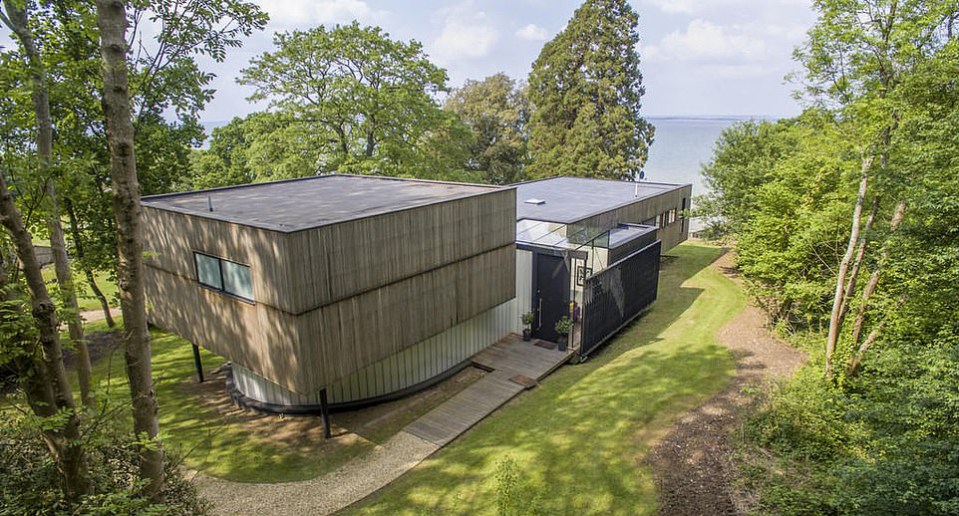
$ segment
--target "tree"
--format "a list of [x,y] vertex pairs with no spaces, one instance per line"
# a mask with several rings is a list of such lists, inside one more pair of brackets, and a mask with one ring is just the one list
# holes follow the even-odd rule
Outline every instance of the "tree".
[[524,88],[502,72],[480,81],[469,80],[460,88],[453,91],[443,104],[445,109],[456,114],[472,131],[467,168],[481,173],[485,182],[495,184],[509,184],[523,180],[527,154],[527,141],[526,126],[529,116],[529,109]]
[[[224,59],[226,48],[240,46],[239,35],[248,35],[265,24],[266,16],[253,4],[218,0],[197,0],[183,5],[179,2],[163,2],[152,5],[163,27],[157,37],[158,47],[154,53],[148,53],[150,65],[137,71],[146,76],[139,84],[144,100],[138,107],[138,115],[134,119],[130,76],[126,32],[128,21],[125,3],[120,0],[97,0],[97,16],[103,61],[103,88],[102,103],[110,160],[111,183],[118,249],[117,277],[124,323],[123,341],[133,409],[134,433],[140,441],[140,476],[147,481],[146,493],[156,500],[162,496],[164,473],[164,454],[158,436],[157,402],[152,377],[150,336],[146,316],[146,303],[143,279],[143,239],[140,224],[141,209],[135,138],[137,129],[133,122],[159,116],[169,106],[179,111],[194,109],[208,99],[211,92],[202,88],[210,80],[208,75],[198,76],[194,56],[204,54],[218,61]],[[161,97],[160,92],[185,91],[193,95]],[[194,81],[183,81],[191,76]]]
[[83,404],[91,409],[95,404],[91,388],[91,366],[81,321],[78,316],[78,303],[63,231],[55,178],[51,172],[53,165],[53,125],[50,106],[49,79],[32,31],[29,25],[26,7],[10,0],[3,0],[5,15],[0,15],[0,20],[17,36],[30,73],[34,111],[37,131],[36,146],[40,176],[46,184],[46,197],[49,212],[47,221],[58,286],[63,304],[69,314],[68,325],[70,338],[76,349],[80,392]]
[[431,130],[443,126],[448,117],[433,98],[434,94],[447,90],[445,72],[428,61],[420,43],[394,41],[378,27],[363,27],[355,22],[349,25],[275,34],[275,50],[252,59],[250,66],[242,71],[238,82],[256,88],[250,100],[268,100],[273,111],[291,119],[290,127],[308,129],[307,135],[316,143],[308,157],[308,166],[300,175],[334,171],[413,176],[434,173],[435,160],[430,157]]
[[[18,357],[23,359],[19,368],[21,383],[32,411],[43,420],[43,436],[62,477],[64,490],[68,500],[75,501],[81,496],[88,493],[89,485],[84,449],[80,441],[80,421],[63,361],[56,307],[46,288],[30,235],[25,226],[6,183],[6,173],[0,161],[0,224],[9,232],[30,291],[30,306],[37,333],[19,331],[20,341],[14,344],[23,347]],[[12,301],[11,286],[4,272],[4,281],[0,284],[7,302]]]
[[530,147],[531,161],[527,171],[530,178],[564,175],[630,180],[635,179],[646,161],[655,128],[640,115],[641,98],[644,93],[638,50],[638,15],[625,0],[587,0],[574,14],[565,29],[545,45],[535,62],[529,78],[528,96],[533,109],[530,124]]
[[[903,78],[929,57],[937,53],[952,36],[952,27],[956,18],[955,1],[881,0],[818,0],[814,5],[820,14],[816,24],[810,31],[807,43],[796,52],[796,57],[804,64],[808,95],[823,105],[841,111],[852,129],[848,137],[858,143],[861,169],[858,192],[853,208],[846,250],[838,264],[829,331],[826,344],[825,374],[832,377],[833,359],[850,301],[856,290],[858,273],[867,252],[871,227],[863,228],[863,217],[869,212],[868,220],[874,221],[884,199],[896,199],[894,206],[885,210],[893,233],[898,228],[907,207],[900,193],[909,176],[889,169],[891,145],[901,114],[889,100]],[[864,291],[865,304],[878,284],[880,271],[877,267],[873,272]],[[866,208],[871,193],[875,209]]]

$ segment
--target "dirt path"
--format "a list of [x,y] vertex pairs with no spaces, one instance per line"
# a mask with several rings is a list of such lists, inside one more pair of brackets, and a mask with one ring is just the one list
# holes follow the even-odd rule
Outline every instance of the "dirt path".
[[[732,446],[728,438],[740,421],[742,409],[749,404],[750,398],[742,393],[744,387],[757,385],[792,374],[804,360],[802,354],[773,336],[765,327],[766,316],[756,307],[749,306],[719,332],[718,340],[731,350],[736,360],[736,371],[730,385],[708,401],[687,413],[651,451],[646,460],[652,466],[659,490],[660,515],[705,515],[740,514],[744,511],[732,488],[734,466],[731,461]],[[738,283],[732,253],[727,253],[712,265]]]

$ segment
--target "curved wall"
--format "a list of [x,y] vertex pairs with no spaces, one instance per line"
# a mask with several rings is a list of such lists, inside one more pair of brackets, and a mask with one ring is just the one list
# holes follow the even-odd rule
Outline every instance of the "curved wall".
[[[531,276],[532,252],[517,250],[517,297],[398,353],[364,368],[349,376],[326,387],[330,404],[345,404],[386,397],[418,387],[424,388],[432,384],[431,380],[440,380],[475,354],[509,334],[523,331],[519,315],[529,310],[531,295]],[[254,401],[269,405],[290,406],[319,406],[319,391],[307,395],[293,392],[252,372],[235,363],[232,368],[234,386],[241,394]]]

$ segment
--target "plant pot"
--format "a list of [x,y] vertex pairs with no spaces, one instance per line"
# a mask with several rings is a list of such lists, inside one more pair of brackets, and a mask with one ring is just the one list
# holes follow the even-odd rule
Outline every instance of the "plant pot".
[[568,336],[564,335],[560,335],[557,342],[559,351],[566,351],[568,346]]
[[527,328],[522,330],[522,337],[523,341],[530,341],[531,339],[531,330]]

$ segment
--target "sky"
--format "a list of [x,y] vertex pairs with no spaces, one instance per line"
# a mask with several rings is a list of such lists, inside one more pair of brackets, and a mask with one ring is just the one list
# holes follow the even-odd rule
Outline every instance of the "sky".
[[[631,0],[639,15],[641,69],[647,94],[643,97],[643,115],[651,117],[676,116],[793,116],[801,110],[791,94],[797,86],[785,82],[785,76],[798,68],[792,60],[792,49],[802,42],[815,17],[807,0]],[[217,75],[212,86],[218,91],[201,117],[204,122],[222,122],[264,107],[246,101],[252,89],[236,84],[235,79],[251,58],[272,49],[273,33],[357,21],[363,24],[382,26],[393,39],[421,41],[433,62],[447,69],[452,87],[461,86],[466,79],[480,79],[501,71],[516,79],[525,79],[542,46],[562,29],[582,0],[427,0],[423,1],[369,0],[256,0],[272,17],[265,30],[248,38],[241,49],[231,49],[225,62],[200,61],[204,69]]]

